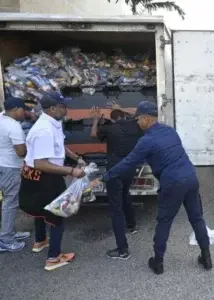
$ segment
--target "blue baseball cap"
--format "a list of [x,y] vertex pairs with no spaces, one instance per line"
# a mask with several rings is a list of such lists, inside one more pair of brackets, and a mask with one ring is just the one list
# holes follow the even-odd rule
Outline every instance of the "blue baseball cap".
[[135,115],[136,117],[140,115],[150,115],[156,117],[158,117],[158,112],[156,104],[153,103],[149,101],[143,101],[139,103],[137,107],[136,113]]
[[26,106],[23,99],[11,96],[10,96],[8,97],[7,97],[4,103],[5,112],[6,111],[11,110],[19,108],[22,108],[27,111],[31,111],[32,109],[30,107]]
[[50,108],[51,106],[55,106],[63,104],[63,105],[67,106],[68,102],[72,100],[71,98],[66,98],[58,92],[48,92],[50,93],[45,93],[42,97],[40,101],[41,107],[44,109]]

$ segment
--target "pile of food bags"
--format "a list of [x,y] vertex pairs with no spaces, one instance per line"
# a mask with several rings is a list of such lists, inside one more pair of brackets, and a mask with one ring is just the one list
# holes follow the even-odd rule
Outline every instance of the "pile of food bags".
[[97,165],[94,163],[90,163],[89,165],[85,167],[84,171],[86,175],[83,178],[79,179],[73,179],[69,187],[59,196],[48,205],[44,208],[49,211],[55,215],[67,218],[68,217],[77,213],[80,207],[82,195],[86,190],[90,189],[90,180],[98,171]]
[[4,79],[5,92],[24,99],[40,99],[44,92],[57,90],[58,91],[65,87],[80,87],[84,93],[94,94],[95,90],[92,88],[101,85],[108,86],[116,85],[149,86],[154,86],[156,83],[156,70],[155,61],[151,59],[149,55],[141,54],[133,56],[127,56],[120,50],[116,50],[111,56],[104,53],[84,53],[78,48],[66,48],[54,53],[42,51],[38,54],[32,54],[26,57],[17,59],[10,65],[5,68]]

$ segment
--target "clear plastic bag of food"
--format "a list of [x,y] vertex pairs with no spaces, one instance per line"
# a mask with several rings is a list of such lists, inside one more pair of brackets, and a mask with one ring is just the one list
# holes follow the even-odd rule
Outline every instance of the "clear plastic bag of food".
[[90,188],[90,181],[91,175],[95,174],[98,170],[97,165],[93,163],[91,163],[87,166],[84,169],[86,176],[80,179],[73,179],[69,187],[59,196],[48,205],[44,208],[49,211],[55,215],[66,218],[77,213],[80,207],[82,195],[86,190]]

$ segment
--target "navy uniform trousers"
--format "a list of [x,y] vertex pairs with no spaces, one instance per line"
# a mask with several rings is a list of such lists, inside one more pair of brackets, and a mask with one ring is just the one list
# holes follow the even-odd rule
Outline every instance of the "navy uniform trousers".
[[183,204],[185,208],[189,221],[195,233],[196,239],[201,249],[205,249],[209,247],[209,238],[207,232],[206,225],[203,217],[203,213],[201,199],[199,192],[199,186],[198,179],[194,176],[190,178],[186,178],[181,181],[160,188],[158,198],[158,203],[157,224],[155,232],[154,241],[154,251],[156,256],[162,258],[166,250],[167,241],[169,236],[172,223],[180,208]]

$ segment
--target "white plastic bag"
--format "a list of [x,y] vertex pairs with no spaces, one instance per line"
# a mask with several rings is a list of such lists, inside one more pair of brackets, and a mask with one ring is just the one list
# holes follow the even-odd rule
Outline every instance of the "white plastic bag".
[[[210,241],[210,245],[213,245],[214,243],[214,230],[209,229],[211,228],[206,227],[207,229],[208,234]],[[195,233],[193,231],[189,238],[189,244],[192,245],[198,245],[197,241],[195,237]]]
[[98,171],[97,166],[96,164],[92,163],[90,163],[88,167],[87,165],[84,170],[86,175],[82,178],[80,179],[73,179],[69,187],[59,196],[48,205],[44,208],[49,211],[55,215],[67,218],[74,214],[78,212],[81,202],[81,198],[83,193],[89,186],[90,181],[89,179],[90,175],[97,172]]

